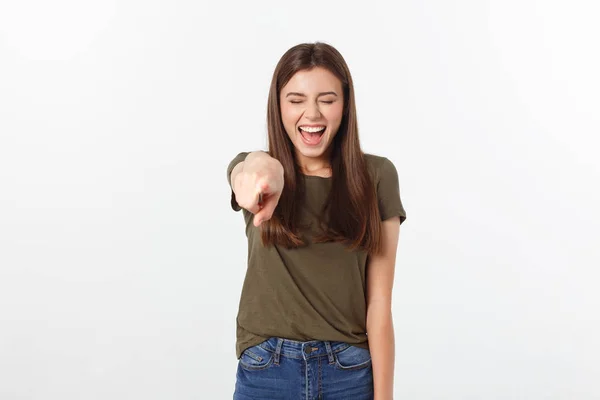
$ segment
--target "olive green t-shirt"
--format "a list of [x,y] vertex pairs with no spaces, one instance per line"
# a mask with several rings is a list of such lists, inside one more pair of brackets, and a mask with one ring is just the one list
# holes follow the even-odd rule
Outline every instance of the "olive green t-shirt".
[[[309,243],[304,247],[293,249],[277,246],[266,247],[261,244],[260,228],[253,225],[253,214],[238,205],[231,190],[231,207],[236,211],[242,210],[246,225],[245,232],[248,239],[247,269],[242,289],[236,321],[236,355],[239,360],[244,350],[274,336],[301,341],[316,340],[342,341],[368,349],[366,329],[366,271],[367,253],[363,251],[350,251],[341,243]],[[387,158],[369,154],[364,154],[376,187],[381,220],[399,215],[401,223],[407,218],[400,198],[398,176],[395,165]],[[305,201],[301,209],[300,224],[310,226],[310,232],[302,232],[309,236],[317,233],[319,215],[331,187],[331,178],[301,175],[305,182]],[[228,181],[231,187],[231,173],[236,164],[244,160],[250,152],[240,152],[230,163],[227,169]]]

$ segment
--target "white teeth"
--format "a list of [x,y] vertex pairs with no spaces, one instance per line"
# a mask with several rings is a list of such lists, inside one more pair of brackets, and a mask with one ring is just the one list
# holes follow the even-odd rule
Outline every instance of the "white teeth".
[[298,127],[303,131],[312,133],[319,132],[325,129],[324,125],[323,127]]

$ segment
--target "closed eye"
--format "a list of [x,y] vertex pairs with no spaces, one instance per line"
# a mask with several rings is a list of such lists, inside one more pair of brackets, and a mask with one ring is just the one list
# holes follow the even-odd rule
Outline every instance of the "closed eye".
[[[298,104],[303,102],[301,101],[295,100],[291,100],[290,103],[294,104]],[[327,104],[331,104],[335,101],[323,101],[321,102]]]
[[[336,101],[334,100],[322,100],[321,103],[330,104],[332,104]],[[290,103],[294,104],[298,104],[302,103],[302,100],[290,100]]]

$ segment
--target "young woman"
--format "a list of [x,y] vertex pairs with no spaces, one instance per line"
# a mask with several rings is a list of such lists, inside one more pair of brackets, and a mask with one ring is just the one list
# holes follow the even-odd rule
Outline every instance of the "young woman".
[[317,43],[295,45],[283,55],[274,71],[268,99],[268,151],[241,152],[228,164],[227,175],[232,190],[231,205],[235,211],[243,210],[248,241],[248,264],[239,305],[236,350],[238,361],[234,399],[365,399],[392,400],[394,363],[394,337],[391,309],[393,279],[400,225],[407,217],[400,198],[397,170],[388,158],[362,152],[359,142],[353,85],[347,64],[339,52],[329,44]]

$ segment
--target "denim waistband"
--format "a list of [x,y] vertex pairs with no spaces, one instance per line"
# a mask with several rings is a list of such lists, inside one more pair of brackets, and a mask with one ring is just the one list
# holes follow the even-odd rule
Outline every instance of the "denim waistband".
[[333,354],[350,347],[349,343],[338,341],[313,340],[307,341],[299,341],[278,337],[271,337],[258,345],[265,350],[275,353],[275,363],[278,364],[280,355],[291,358],[306,359],[327,355],[331,363],[334,359]]

